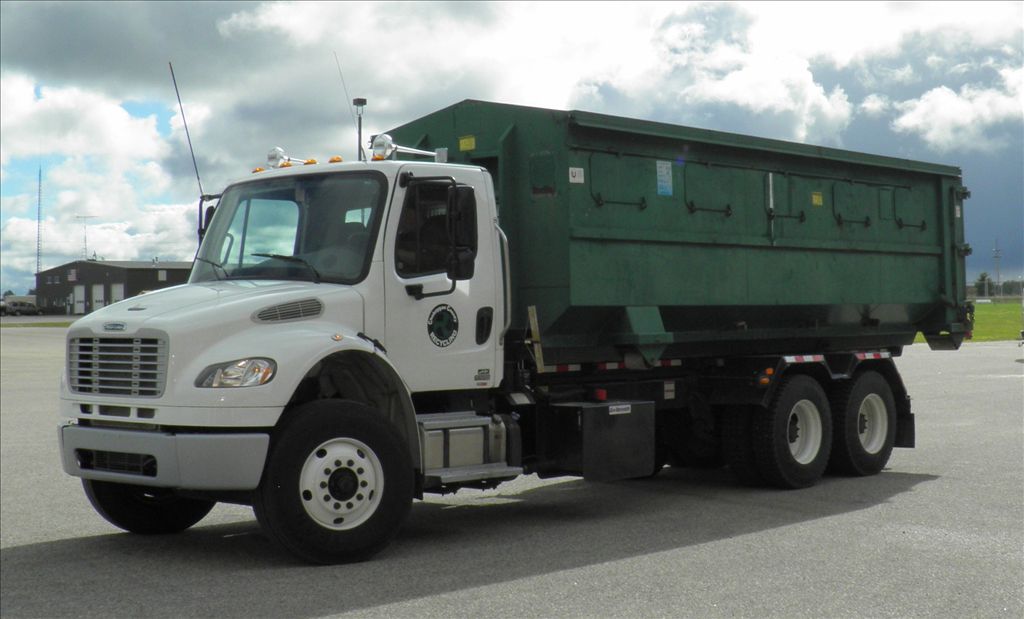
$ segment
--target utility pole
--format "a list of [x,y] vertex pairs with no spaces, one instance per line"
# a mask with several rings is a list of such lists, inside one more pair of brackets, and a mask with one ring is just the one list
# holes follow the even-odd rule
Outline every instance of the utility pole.
[[96,218],[98,216],[90,215],[76,215],[76,219],[82,220],[83,224],[83,243],[82,260],[88,260],[87,237],[87,220],[92,218]]
[[38,274],[41,270],[41,254],[42,240],[41,242],[42,226],[41,201],[42,183],[41,166],[40,164],[38,172],[37,210],[37,232],[36,255],[36,264],[35,273]]
[[1001,296],[1001,278],[1000,271],[1001,251],[998,246],[998,238],[996,238],[995,245],[993,252],[993,256],[996,272],[996,296]]

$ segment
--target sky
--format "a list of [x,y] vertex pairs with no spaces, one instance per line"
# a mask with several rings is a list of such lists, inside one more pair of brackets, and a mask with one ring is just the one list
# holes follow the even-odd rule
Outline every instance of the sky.
[[195,253],[198,186],[168,65],[173,64],[204,190],[211,194],[265,162],[268,149],[281,145],[291,156],[354,159],[357,139],[350,99],[365,96],[364,135],[376,134],[467,98],[566,110],[584,110],[959,166],[973,195],[965,206],[969,277],[996,272],[993,251],[998,243],[1002,281],[1024,276],[1024,3],[693,3],[251,2],[14,2],[0,1],[0,289],[25,294],[35,283],[38,205],[42,209],[42,269],[87,256],[108,260],[191,260]]

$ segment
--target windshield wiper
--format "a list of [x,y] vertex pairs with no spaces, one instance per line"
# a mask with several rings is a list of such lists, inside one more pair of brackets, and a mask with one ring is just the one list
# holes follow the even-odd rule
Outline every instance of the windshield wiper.
[[265,257],[290,262],[300,263],[308,268],[313,275],[313,281],[318,284],[322,281],[319,273],[312,265],[302,258],[295,256],[288,256],[279,254],[261,253],[253,253],[252,256]]
[[201,257],[196,256],[195,259],[196,260],[209,264],[214,267],[214,273],[215,277],[218,281],[222,279],[217,273],[216,269],[220,269],[220,270],[224,275],[224,279],[228,279],[231,277],[227,271],[223,266],[223,265]]

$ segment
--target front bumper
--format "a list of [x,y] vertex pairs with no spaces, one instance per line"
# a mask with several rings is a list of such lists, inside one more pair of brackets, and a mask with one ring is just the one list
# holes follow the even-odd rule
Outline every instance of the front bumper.
[[258,487],[269,446],[269,434],[258,433],[200,434],[99,428],[67,424],[59,426],[59,440],[64,471],[71,475],[88,479],[158,487],[200,490],[250,490]]

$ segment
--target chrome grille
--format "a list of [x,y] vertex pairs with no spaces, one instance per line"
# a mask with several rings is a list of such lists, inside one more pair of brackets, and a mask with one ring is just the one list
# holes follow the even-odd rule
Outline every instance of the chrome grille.
[[317,299],[305,299],[264,308],[256,313],[255,320],[263,322],[272,322],[294,320],[319,316],[323,310],[323,304]]
[[79,393],[151,397],[161,396],[165,387],[168,351],[166,340],[156,338],[106,337],[79,337],[69,339],[68,362],[68,372],[71,390]]

